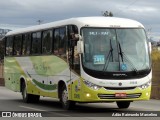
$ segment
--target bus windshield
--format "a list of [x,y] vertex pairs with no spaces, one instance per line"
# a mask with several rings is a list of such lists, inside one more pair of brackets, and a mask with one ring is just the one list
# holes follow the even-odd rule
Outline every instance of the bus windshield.
[[83,28],[82,31],[82,35],[84,42],[84,54],[82,59],[84,67],[90,70],[108,72],[130,72],[134,71],[136,72],[148,69],[150,68],[150,64],[148,47],[147,43],[146,36],[144,29],[140,28]]

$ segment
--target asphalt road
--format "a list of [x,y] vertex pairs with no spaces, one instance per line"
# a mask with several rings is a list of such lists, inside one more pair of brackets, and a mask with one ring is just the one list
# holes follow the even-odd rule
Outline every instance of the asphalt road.
[[[29,114],[36,113],[37,116],[41,116],[43,117],[38,119],[40,120],[44,120],[44,116],[45,117],[48,116],[45,120],[54,119],[76,120],[83,120],[98,120],[102,119],[106,120],[107,119],[111,119],[116,120],[116,119],[120,120],[121,119],[125,120],[132,119],[150,120],[154,119],[159,119],[160,116],[160,100],[139,101],[131,103],[130,107],[127,109],[118,109],[116,103],[93,103],[77,104],[75,109],[70,111],[69,111],[62,109],[61,105],[58,101],[54,99],[41,97],[41,98],[40,102],[36,104],[32,104],[24,103],[22,100],[21,94],[19,93],[14,92],[5,88],[6,87],[0,87],[0,111],[2,116],[2,112],[11,112],[12,116],[16,117],[16,115],[24,116],[29,113]],[[157,114],[159,117],[155,117]],[[126,117],[121,117],[123,116],[128,116]],[[16,118],[11,118],[14,119],[18,119]],[[28,118],[24,118],[22,119],[26,119]],[[135,117],[130,117],[133,116]],[[144,117],[139,117],[142,116]],[[36,118],[31,118],[34,119]]]

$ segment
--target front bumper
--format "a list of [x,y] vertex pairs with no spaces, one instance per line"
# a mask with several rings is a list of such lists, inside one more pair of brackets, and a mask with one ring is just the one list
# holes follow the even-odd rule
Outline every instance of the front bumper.
[[[143,90],[137,87],[133,88],[135,89],[127,90],[107,90],[104,88],[102,88],[98,90],[93,90],[85,85],[83,85],[83,88],[81,94],[81,102],[107,102],[124,101],[132,101],[145,100],[149,100],[150,98],[151,90],[151,86],[150,86],[147,88]],[[115,95],[118,93],[126,94],[126,96],[118,97]]]

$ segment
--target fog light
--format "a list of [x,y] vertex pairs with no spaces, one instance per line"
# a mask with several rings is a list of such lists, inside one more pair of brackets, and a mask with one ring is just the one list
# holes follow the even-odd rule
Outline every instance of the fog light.
[[89,97],[92,96],[88,93],[87,92],[86,97]]
[[147,96],[150,94],[147,92],[146,95]]

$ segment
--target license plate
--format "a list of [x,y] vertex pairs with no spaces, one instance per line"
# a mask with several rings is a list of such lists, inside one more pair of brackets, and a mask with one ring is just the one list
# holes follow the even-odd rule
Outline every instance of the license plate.
[[126,97],[126,93],[115,93],[115,97],[118,98],[125,98]]

